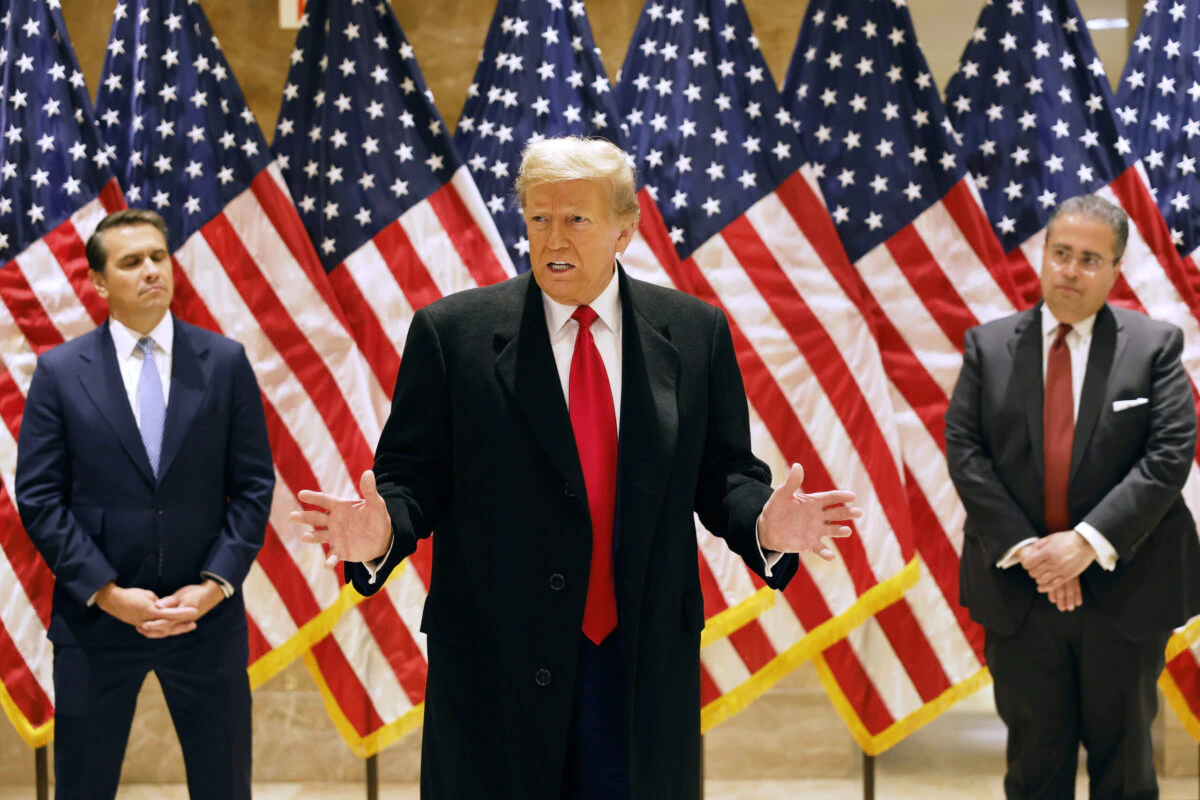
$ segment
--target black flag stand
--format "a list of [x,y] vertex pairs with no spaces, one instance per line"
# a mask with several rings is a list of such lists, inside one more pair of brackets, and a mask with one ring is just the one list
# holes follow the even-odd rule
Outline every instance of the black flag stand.
[[875,800],[875,757],[864,752],[863,753],[862,771],[863,775],[863,796],[864,800]]
[[45,746],[35,748],[36,796],[37,800],[49,800],[48,759],[47,750]]
[[377,755],[371,755],[366,760],[366,778],[367,800],[378,800],[379,796],[378,764],[377,759]]

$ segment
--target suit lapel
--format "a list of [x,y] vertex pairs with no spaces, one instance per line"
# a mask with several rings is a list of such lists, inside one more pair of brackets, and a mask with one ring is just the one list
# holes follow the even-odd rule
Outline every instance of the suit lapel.
[[678,380],[680,364],[678,351],[670,340],[670,329],[665,315],[658,315],[642,291],[621,271],[619,275],[622,301],[622,396],[616,525],[618,538],[615,559],[615,576],[618,608],[621,612],[621,636],[627,669],[632,670],[636,657],[638,613],[646,583],[646,566],[665,493],[678,432]]
[[1095,322],[1085,375],[1080,397],[1079,410],[1073,441],[1070,478],[1074,480],[1104,405],[1107,401],[1107,391],[1108,379],[1124,348],[1126,340],[1120,333],[1120,327],[1111,309],[1105,304],[1098,313]]
[[501,316],[502,320],[519,320],[519,324],[497,332],[499,350],[496,365],[497,375],[514,400],[536,438],[553,463],[581,499],[585,497],[584,481],[575,445],[574,434],[550,344],[541,292],[528,273],[515,281],[524,281],[527,289],[524,293],[514,292],[514,307],[510,313]]
[[184,437],[194,418],[206,391],[211,372],[207,346],[196,342],[180,321],[175,318],[172,360],[172,371],[159,468],[159,478],[165,475],[178,453]]
[[106,322],[90,334],[93,338],[93,348],[81,350],[80,356],[85,363],[78,377],[84,391],[93,402],[116,436],[122,447],[151,484],[155,482],[154,477],[121,374],[117,356],[109,329],[110,322]]
[[1012,377],[1012,388],[1018,398],[1023,402],[1035,467],[1040,478],[1044,479],[1044,451],[1043,406],[1044,384],[1042,371],[1043,347],[1041,325],[1041,302],[1025,313],[1026,317],[1015,329],[1009,348],[1013,358]]

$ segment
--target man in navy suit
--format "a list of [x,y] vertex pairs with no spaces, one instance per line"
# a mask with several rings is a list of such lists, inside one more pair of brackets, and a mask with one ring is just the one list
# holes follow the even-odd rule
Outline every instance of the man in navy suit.
[[87,243],[90,280],[109,307],[110,319],[93,331],[41,355],[30,385],[18,445],[16,497],[22,521],[56,578],[49,636],[53,643],[56,705],[55,768],[58,798],[114,798],[139,689],[149,671],[157,675],[182,745],[191,798],[250,798],[251,760],[247,622],[239,588],[262,544],[274,485],[274,473],[259,388],[241,345],[172,317],[173,275],[165,221],[152,211],[132,209],[106,216]]

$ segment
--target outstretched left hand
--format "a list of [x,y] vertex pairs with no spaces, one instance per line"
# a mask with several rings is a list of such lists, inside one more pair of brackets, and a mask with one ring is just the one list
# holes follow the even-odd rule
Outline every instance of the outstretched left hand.
[[824,542],[824,537],[844,538],[851,536],[852,530],[848,522],[862,518],[862,510],[850,505],[856,499],[853,491],[837,490],[807,494],[801,489],[805,470],[798,464],[793,464],[785,483],[774,490],[763,509],[760,520],[759,541],[764,549],[787,553],[812,552],[830,562],[836,557],[832,548]]

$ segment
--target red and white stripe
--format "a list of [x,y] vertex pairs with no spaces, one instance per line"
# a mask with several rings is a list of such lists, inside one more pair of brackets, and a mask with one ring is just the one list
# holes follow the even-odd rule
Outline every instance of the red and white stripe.
[[[960,366],[963,334],[971,326],[1015,311],[1016,292],[1006,275],[1001,251],[970,183],[965,180],[888,241],[859,259],[855,272],[863,317],[871,322],[887,377],[902,456],[906,491],[920,578],[902,601],[889,606],[826,650],[817,660],[819,671],[831,681],[836,705],[864,751],[880,752],[978,684],[982,667],[982,633],[958,604],[958,566],[964,513],[951,485],[945,461],[943,415]],[[759,618],[764,627],[773,624],[779,605]]]
[[105,318],[105,309],[88,282],[84,243],[104,215],[125,205],[114,180],[100,194],[0,269],[0,507],[0,683],[7,698],[4,709],[28,743],[37,747],[48,742],[53,714],[52,648],[47,637],[54,577],[26,534],[16,511],[14,487],[17,441],[25,400],[39,353],[89,330]]
[[[497,283],[515,275],[515,270],[467,168],[459,168],[446,184],[391,223],[329,273],[331,284],[358,346],[365,355],[378,392],[377,401],[385,414],[414,312],[451,292]],[[427,666],[425,638],[418,628],[429,582],[430,550],[426,539],[380,593],[362,601],[339,619],[330,636],[311,650],[329,701],[337,706],[338,727],[356,753],[368,756],[420,723]]]
[[[759,618],[701,650],[705,729],[740,709],[795,665],[820,651],[866,617],[860,597],[891,580],[897,592],[912,551],[912,523],[905,493],[900,438],[878,347],[864,309],[862,290],[807,170],[798,172],[683,261],[678,258],[653,200],[642,192],[642,226],[623,260],[634,276],[679,288],[726,310],[751,409],[754,448],[781,481],[788,464],[799,461],[806,470],[805,487],[814,491],[835,487],[853,489],[866,514],[854,537],[837,542],[840,557],[832,563],[808,556],[787,590]],[[708,617],[748,600],[763,584],[716,540],[700,532],[701,574]],[[902,601],[883,611],[885,636],[896,638],[901,649],[913,618]]]
[[1174,635],[1167,648],[1167,662],[1159,683],[1169,706],[1174,710],[1186,729],[1196,740],[1200,742],[1200,617]]

